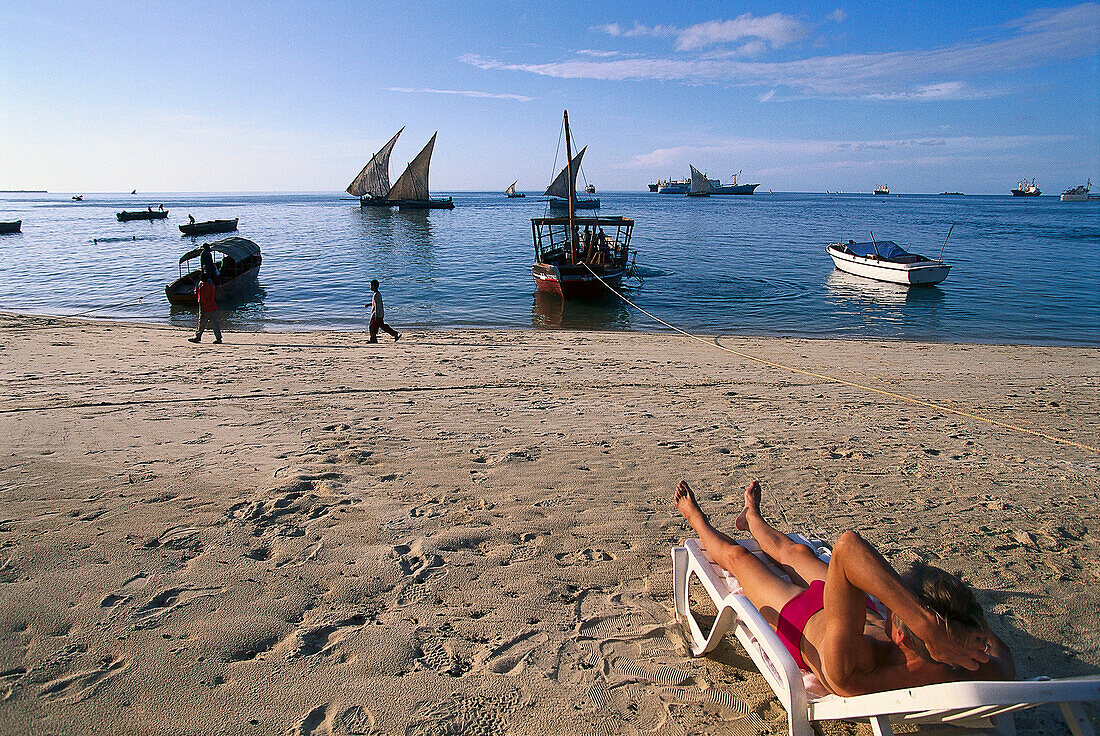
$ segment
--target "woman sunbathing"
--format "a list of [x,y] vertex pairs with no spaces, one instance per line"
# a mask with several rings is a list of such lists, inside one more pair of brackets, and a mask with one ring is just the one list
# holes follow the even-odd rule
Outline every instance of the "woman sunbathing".
[[[750,552],[711,526],[686,481],[679,481],[675,497],[676,507],[697,533],[710,558],[737,578],[747,598],[763,615],[801,668],[813,672],[830,692],[845,696],[966,679],[1012,679],[1016,671],[1008,648],[992,633],[974,594],[959,578],[935,567],[918,565],[900,577],[879,553],[855,532],[844,532],[834,547],[830,565],[820,560],[809,547],[793,541],[769,525],[760,514],[761,486],[754,480],[745,490],[745,506],[735,523],[737,529],[749,532],[765,553],[782,567],[793,582],[780,578]],[[875,596],[888,610],[881,614],[867,596]]]

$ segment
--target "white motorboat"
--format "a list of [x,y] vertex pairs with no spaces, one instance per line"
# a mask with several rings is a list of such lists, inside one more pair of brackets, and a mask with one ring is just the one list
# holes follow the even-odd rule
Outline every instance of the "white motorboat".
[[908,252],[892,241],[857,243],[850,240],[846,243],[832,243],[825,249],[838,269],[862,277],[906,285],[935,285],[945,280],[952,267],[940,260],[934,260],[921,255]]

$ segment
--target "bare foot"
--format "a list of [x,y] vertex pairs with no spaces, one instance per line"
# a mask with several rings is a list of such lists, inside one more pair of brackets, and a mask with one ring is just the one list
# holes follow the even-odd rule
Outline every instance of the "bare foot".
[[749,526],[747,518],[750,511],[758,515],[760,510],[760,504],[762,492],[758,481],[754,479],[745,490],[745,507],[735,521],[735,528],[742,531],[749,531]]
[[701,513],[693,492],[689,485],[682,479],[676,487],[674,501],[678,511],[687,519],[691,521],[693,517]]

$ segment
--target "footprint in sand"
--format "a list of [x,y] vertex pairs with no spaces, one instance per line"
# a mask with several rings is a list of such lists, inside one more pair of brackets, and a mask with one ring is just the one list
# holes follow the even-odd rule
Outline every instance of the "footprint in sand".
[[284,653],[287,659],[294,659],[316,655],[326,656],[339,653],[337,651],[338,645],[365,625],[366,617],[360,614],[342,617],[338,616],[312,622],[308,625],[304,625],[274,647]]
[[600,562],[611,561],[617,558],[614,554],[601,550],[590,548],[579,551],[555,554],[554,557],[558,564],[564,566],[570,566],[584,564],[592,562]]
[[52,700],[62,700],[66,702],[77,702],[91,695],[101,683],[126,669],[130,664],[130,659],[121,656],[105,657],[95,668],[58,678],[45,684],[39,693],[42,697]]
[[134,618],[146,626],[151,626],[155,620],[164,616],[179,607],[187,604],[199,598],[217,595],[225,591],[221,587],[203,588],[173,587],[156,594],[151,600],[140,607],[134,613]]
[[336,736],[372,736],[381,735],[380,731],[375,731],[375,719],[369,710],[357,705],[347,709],[334,720],[332,732]]
[[519,635],[490,650],[484,657],[484,667],[497,674],[515,676],[521,673],[527,661],[543,646],[549,643],[550,639],[546,633],[532,630]]
[[150,579],[145,575],[140,573],[125,582],[118,591],[108,595],[100,602],[100,606],[104,608],[113,608],[131,599],[132,595],[138,591],[146,587]]

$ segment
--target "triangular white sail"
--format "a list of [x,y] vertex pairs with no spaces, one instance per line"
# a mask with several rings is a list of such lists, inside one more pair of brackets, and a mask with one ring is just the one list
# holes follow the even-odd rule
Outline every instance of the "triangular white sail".
[[430,161],[437,133],[433,133],[432,137],[422,151],[413,160],[391,188],[387,197],[388,201],[425,201],[429,199],[428,186]]
[[693,166],[689,164],[691,172],[691,182],[689,192],[691,194],[711,194],[716,191],[714,187],[704,174],[700,172]]
[[516,194],[516,185],[519,181],[517,180],[510,184],[505,191],[505,195],[506,194],[511,196]]
[[575,186],[581,160],[586,150],[584,146],[573,159],[571,164],[572,172],[572,181],[568,183],[569,173],[569,167],[564,168],[545,191],[545,195],[556,197],[563,199],[568,199],[572,191],[575,199]]
[[354,196],[376,198],[385,197],[390,190],[389,175],[389,161],[392,150],[399,136],[404,129],[403,127],[375,154],[369,162],[349,185],[346,191]]

